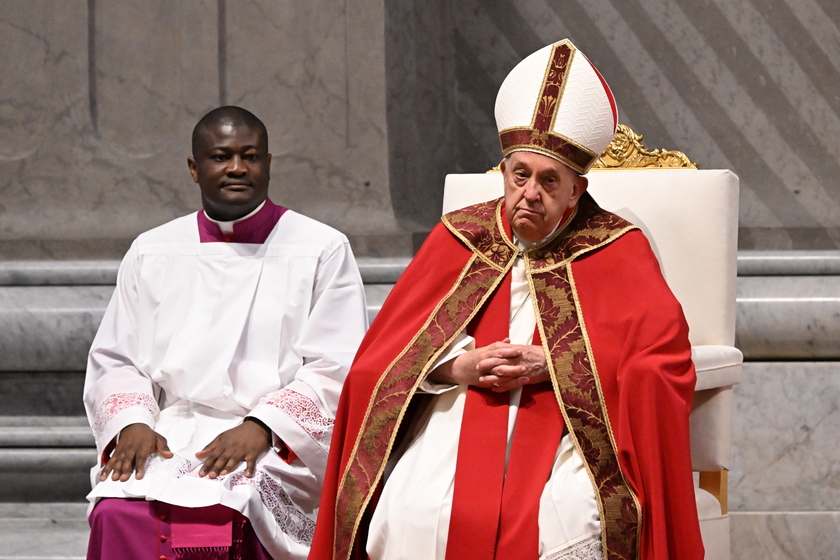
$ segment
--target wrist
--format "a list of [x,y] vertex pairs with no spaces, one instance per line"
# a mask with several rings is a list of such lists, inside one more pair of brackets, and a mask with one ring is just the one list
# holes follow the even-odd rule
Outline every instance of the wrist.
[[257,418],[250,416],[246,416],[244,420],[255,424],[260,427],[264,430],[269,441],[270,442],[272,438],[273,432],[266,424]]

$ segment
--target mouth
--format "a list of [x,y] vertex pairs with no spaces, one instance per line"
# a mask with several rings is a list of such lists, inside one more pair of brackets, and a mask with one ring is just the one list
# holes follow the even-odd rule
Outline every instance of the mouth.
[[252,185],[248,182],[228,181],[221,184],[221,188],[223,189],[239,191],[251,188]]
[[527,208],[518,207],[517,210],[520,216],[527,217],[536,217],[540,215],[540,213],[535,210]]

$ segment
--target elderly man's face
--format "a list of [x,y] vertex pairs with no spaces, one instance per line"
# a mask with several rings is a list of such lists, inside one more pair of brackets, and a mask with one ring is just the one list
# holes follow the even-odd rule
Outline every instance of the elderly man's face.
[[513,230],[520,239],[530,242],[536,242],[550,235],[567,210],[575,206],[588,185],[588,180],[567,166],[550,157],[531,152],[519,151],[510,154],[501,164],[504,180],[506,213]]
[[195,154],[187,159],[192,178],[200,187],[203,207],[209,217],[222,221],[230,221],[243,217],[255,209],[266,199],[269,185],[271,155],[267,151],[267,141],[259,130],[243,124],[230,124],[225,122],[202,131],[201,138]]

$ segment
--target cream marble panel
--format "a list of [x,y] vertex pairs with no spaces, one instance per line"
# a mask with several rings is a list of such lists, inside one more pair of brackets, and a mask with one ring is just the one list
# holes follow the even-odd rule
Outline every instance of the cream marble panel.
[[94,68],[94,124],[104,147],[115,152],[124,158],[156,161],[159,155],[174,150],[179,154],[187,151],[192,122],[184,117],[197,116],[213,106],[218,99],[217,24],[215,0],[191,0],[173,3],[166,0],[146,0],[142,2],[96,2],[93,64]]
[[840,512],[784,512],[778,513],[750,512],[748,513],[732,513],[730,517],[731,527],[731,558],[735,560],[837,560],[840,547]]
[[741,383],[734,387],[734,403],[729,505],[731,511],[823,511],[840,510],[840,448],[837,444],[840,431],[840,362],[748,362],[743,365]]
[[229,102],[250,108],[265,121],[269,129],[273,172],[272,195],[277,201],[351,234],[385,234],[397,231],[388,188],[388,153],[386,127],[384,51],[384,5],[374,0],[361,0],[297,2],[293,0],[252,0],[227,4],[227,89]]
[[52,112],[54,102],[66,107],[68,100],[54,99],[55,86],[74,74],[83,60],[67,55],[65,48],[76,46],[73,37],[58,37],[56,32],[66,16],[71,23],[81,23],[84,30],[84,1],[67,2],[53,10],[54,2],[34,0],[29,2],[4,2],[0,19],[0,40],[3,47],[0,52],[0,116],[3,132],[0,136],[0,161],[14,161],[22,159],[33,153],[44,140],[55,118]]
[[737,292],[737,331],[736,344],[748,358],[788,359],[793,358],[840,358],[840,276],[768,276],[764,277],[739,277]]
[[176,3],[158,1],[145,3],[27,0],[3,1],[0,22],[0,71],[0,121],[6,133],[0,141],[0,258],[62,258],[68,255],[116,257],[127,248],[127,241],[142,231],[196,208],[200,200],[186,170],[190,131],[197,117],[218,103],[216,18],[215,0],[188,0]]

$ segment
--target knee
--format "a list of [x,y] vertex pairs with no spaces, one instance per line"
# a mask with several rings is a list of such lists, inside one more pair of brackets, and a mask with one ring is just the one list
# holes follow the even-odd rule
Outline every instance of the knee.
[[139,499],[109,498],[103,498],[98,501],[90,515],[88,520],[91,528],[107,528],[141,526],[144,522],[156,517],[154,509],[157,503]]

